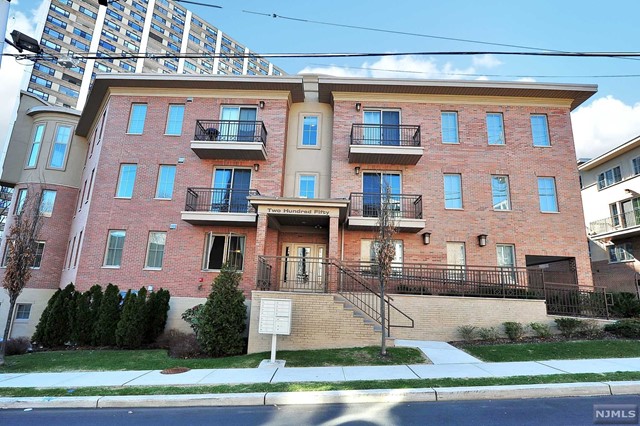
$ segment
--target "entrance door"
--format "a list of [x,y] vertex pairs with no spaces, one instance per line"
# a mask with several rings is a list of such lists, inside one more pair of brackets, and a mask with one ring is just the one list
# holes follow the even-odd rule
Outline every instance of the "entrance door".
[[298,291],[321,292],[325,292],[325,278],[324,274],[325,270],[323,263],[326,251],[326,246],[322,244],[291,243],[293,244],[286,244],[283,248],[283,263],[281,273],[281,283],[280,288],[289,291]]

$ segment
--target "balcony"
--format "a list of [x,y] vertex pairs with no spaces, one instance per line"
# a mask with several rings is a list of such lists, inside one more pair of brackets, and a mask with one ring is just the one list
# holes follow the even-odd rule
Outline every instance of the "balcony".
[[589,224],[589,233],[593,239],[597,239],[621,236],[630,236],[636,234],[640,234],[640,209],[634,209],[634,210],[602,219],[594,221]]
[[[389,206],[393,213],[394,225],[397,230],[401,232],[417,232],[425,227],[426,222],[423,218],[422,209],[422,199],[421,195],[402,194],[391,194]],[[351,193],[349,198],[350,202],[348,216],[348,227],[351,229],[359,229],[370,230],[375,229],[378,224],[378,216],[383,204],[383,198],[386,194],[370,193]]]
[[424,149],[421,145],[420,125],[390,125],[368,124],[353,124],[350,137],[349,163],[387,164],[415,165],[423,155]]
[[266,160],[267,156],[266,149],[267,131],[262,121],[216,120],[197,120],[194,138],[191,143],[191,149],[202,159],[224,159],[247,160]]
[[181,219],[194,225],[226,225],[249,226],[255,225],[257,216],[256,212],[252,205],[248,201],[247,197],[261,194],[256,189],[228,189],[206,188],[188,188],[186,198],[185,211],[181,212]]

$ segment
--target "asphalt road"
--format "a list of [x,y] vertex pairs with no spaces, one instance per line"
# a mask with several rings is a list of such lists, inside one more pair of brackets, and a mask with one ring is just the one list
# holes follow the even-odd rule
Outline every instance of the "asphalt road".
[[562,398],[482,401],[437,402],[392,404],[313,405],[285,406],[164,408],[160,409],[139,408],[123,409],[62,409],[6,410],[0,411],[0,425],[43,425],[47,426],[62,425],[68,426],[79,425],[97,426],[102,425],[173,425],[296,425],[441,425],[593,425],[594,404],[640,404],[640,396],[609,396],[603,397]]

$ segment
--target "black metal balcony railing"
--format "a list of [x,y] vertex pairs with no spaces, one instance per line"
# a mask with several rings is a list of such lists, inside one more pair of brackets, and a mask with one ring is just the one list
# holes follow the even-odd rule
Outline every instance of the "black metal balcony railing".
[[197,120],[194,140],[199,141],[239,142],[252,142],[261,143],[266,145],[267,136],[267,132],[263,122],[261,121],[220,120]]
[[351,132],[351,145],[371,145],[394,146],[406,146],[417,147],[421,146],[420,125],[390,125],[368,124],[353,124]]
[[634,210],[619,214],[592,222],[589,225],[589,232],[596,235],[629,228],[637,226],[640,226],[640,209],[634,209]]
[[[356,217],[378,217],[384,202],[384,198],[387,194],[369,193],[351,193],[349,199],[350,199],[349,216]],[[409,219],[422,219],[422,196],[410,194],[390,194],[388,207],[392,210],[394,218]]]
[[258,191],[254,189],[235,189],[199,188],[188,188],[187,193],[185,211],[200,211],[230,213],[255,213],[255,209],[249,202],[247,196],[259,195]]

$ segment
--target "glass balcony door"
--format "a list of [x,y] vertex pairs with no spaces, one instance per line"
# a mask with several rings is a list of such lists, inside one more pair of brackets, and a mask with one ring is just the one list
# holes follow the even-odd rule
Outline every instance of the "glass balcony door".
[[364,125],[365,123],[363,144],[376,145],[400,145],[400,111],[371,110],[364,111]]
[[256,123],[257,113],[256,108],[250,107],[222,107],[221,116],[222,121],[218,140],[229,141],[246,141],[250,142],[255,140]]
[[363,217],[378,217],[382,205],[384,201],[384,197],[388,187],[390,195],[390,208],[394,211],[401,212],[401,201],[399,196],[401,193],[401,176],[397,173],[363,173]]
[[248,199],[251,177],[251,170],[247,169],[231,169],[233,168],[216,169],[214,173],[213,192],[211,204],[211,211],[220,212],[245,213],[248,211]]

